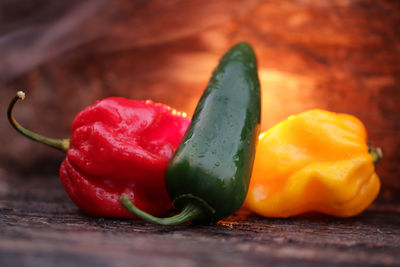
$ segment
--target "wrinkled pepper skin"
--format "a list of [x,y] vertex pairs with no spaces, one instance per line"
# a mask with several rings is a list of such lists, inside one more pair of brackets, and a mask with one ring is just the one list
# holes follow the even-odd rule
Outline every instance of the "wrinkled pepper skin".
[[151,214],[160,215],[172,208],[172,203],[169,198],[165,186],[165,170],[168,163],[180,141],[190,121],[179,113],[165,105],[154,103],[150,101],[138,101],[112,97],[98,102],[80,112],[73,121],[72,128],[73,133],[67,155],[60,168],[60,174],[61,180],[67,192],[76,205],[89,215],[107,217],[134,217],[134,215],[125,210],[119,202],[119,198],[122,193],[127,194],[137,206]]
[[250,210],[267,217],[287,217],[309,212],[319,212],[340,217],[350,217],[360,213],[373,202],[380,190],[380,182],[375,170],[372,156],[368,152],[366,129],[358,119],[350,115],[333,113],[321,110],[310,110],[297,115],[292,116],[260,135],[249,192],[246,199],[246,205]]
[[223,56],[197,106],[189,127],[167,168],[166,177],[166,185],[170,196],[177,208],[181,209],[189,203],[195,203],[207,210],[209,215],[195,221],[203,223],[212,223],[232,214],[242,206],[248,189],[258,136],[261,112],[260,85],[258,77],[256,57],[251,46],[246,43],[239,43],[233,47]]

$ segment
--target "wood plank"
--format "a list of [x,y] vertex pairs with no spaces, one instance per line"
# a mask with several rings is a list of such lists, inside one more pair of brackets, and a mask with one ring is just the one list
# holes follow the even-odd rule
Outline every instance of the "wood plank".
[[400,206],[380,204],[374,205],[358,217],[347,219],[341,219],[318,215],[285,219],[266,219],[243,210],[213,226],[198,226],[188,225],[172,227],[155,226],[139,220],[100,218],[86,216],[70,201],[57,177],[36,176],[24,177],[12,176],[8,179],[2,180],[2,186],[7,185],[9,190],[0,194],[0,266],[129,266],[133,264],[140,266],[202,266],[206,264],[212,266],[228,265],[237,266],[293,265],[303,266],[390,266],[400,263]]

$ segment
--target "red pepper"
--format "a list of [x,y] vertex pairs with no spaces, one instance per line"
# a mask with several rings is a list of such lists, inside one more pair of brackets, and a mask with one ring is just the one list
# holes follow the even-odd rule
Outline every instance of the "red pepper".
[[86,213],[94,216],[115,217],[133,217],[133,215],[124,209],[119,202],[119,198],[122,193],[127,194],[136,206],[152,215],[160,215],[172,208],[172,204],[168,196],[165,185],[164,175],[166,167],[181,139],[190,121],[184,114],[165,105],[149,101],[137,101],[114,97],[99,101],[80,112],[75,118],[72,124],[73,135],[69,143],[67,139],[51,139],[37,135],[25,129],[15,121],[12,115],[12,110],[15,102],[23,97],[20,92],[10,105],[9,110],[9,118],[12,125],[20,132],[32,139],[67,152],[67,156],[61,165],[60,172],[61,180],[67,192],[76,205]]

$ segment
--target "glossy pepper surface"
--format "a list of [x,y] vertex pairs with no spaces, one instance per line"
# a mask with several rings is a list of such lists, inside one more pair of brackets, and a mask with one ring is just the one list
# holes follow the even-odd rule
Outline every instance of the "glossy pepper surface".
[[249,192],[246,201],[247,207],[258,214],[269,217],[288,217],[307,212],[319,212],[340,217],[347,217],[356,215],[363,211],[376,197],[380,188],[379,176],[375,173],[374,162],[381,156],[380,149],[368,151],[366,130],[362,123],[353,116],[345,114],[339,114],[321,110],[310,110],[297,115],[292,116],[260,135]]
[[166,173],[166,184],[168,192],[176,208],[182,212],[172,218],[155,218],[142,213],[132,205],[126,197],[122,196],[121,200],[128,209],[149,222],[166,225],[175,225],[191,220],[197,223],[213,223],[233,213],[241,207],[245,199],[249,184],[259,130],[261,108],[260,93],[260,86],[257,71],[257,64],[255,55],[251,46],[246,43],[239,43],[233,47],[223,56],[197,106],[190,125],[174,155],[168,165]]
[[165,188],[165,170],[168,163],[180,141],[190,121],[180,113],[162,104],[155,103],[151,101],[138,101],[115,97],[108,98],[97,102],[93,105],[86,108],[77,115],[72,124],[72,138],[63,140],[51,139],[37,135],[23,128],[13,118],[11,112],[14,105],[21,96],[15,99],[9,110],[9,118],[15,127],[24,134],[33,139],[67,152],[67,155],[60,168],[60,178],[67,192],[76,205],[86,213],[94,216],[115,217],[132,217],[133,215],[124,209],[119,202],[119,198],[122,193],[127,194],[138,207],[154,215],[160,215],[173,207]]

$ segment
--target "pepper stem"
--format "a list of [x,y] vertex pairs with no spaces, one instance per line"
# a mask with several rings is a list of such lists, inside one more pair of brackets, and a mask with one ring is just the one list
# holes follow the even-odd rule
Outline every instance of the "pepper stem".
[[10,103],[8,108],[7,115],[8,119],[10,123],[18,132],[27,137],[35,141],[65,152],[69,149],[70,144],[70,140],[68,139],[55,139],[46,137],[33,132],[21,126],[15,119],[13,115],[13,110],[15,105],[18,100],[23,100],[25,97],[25,93],[22,91],[18,91],[15,96]]
[[379,147],[374,147],[368,146],[368,152],[372,155],[374,164],[376,165],[383,157],[383,152],[381,148]]
[[128,195],[122,194],[120,198],[120,201],[124,208],[135,215],[148,222],[155,224],[169,226],[179,225],[195,219],[198,219],[203,213],[202,209],[198,206],[191,203],[187,204],[180,213],[174,216],[165,218],[159,218],[151,215],[139,209],[133,204]]

